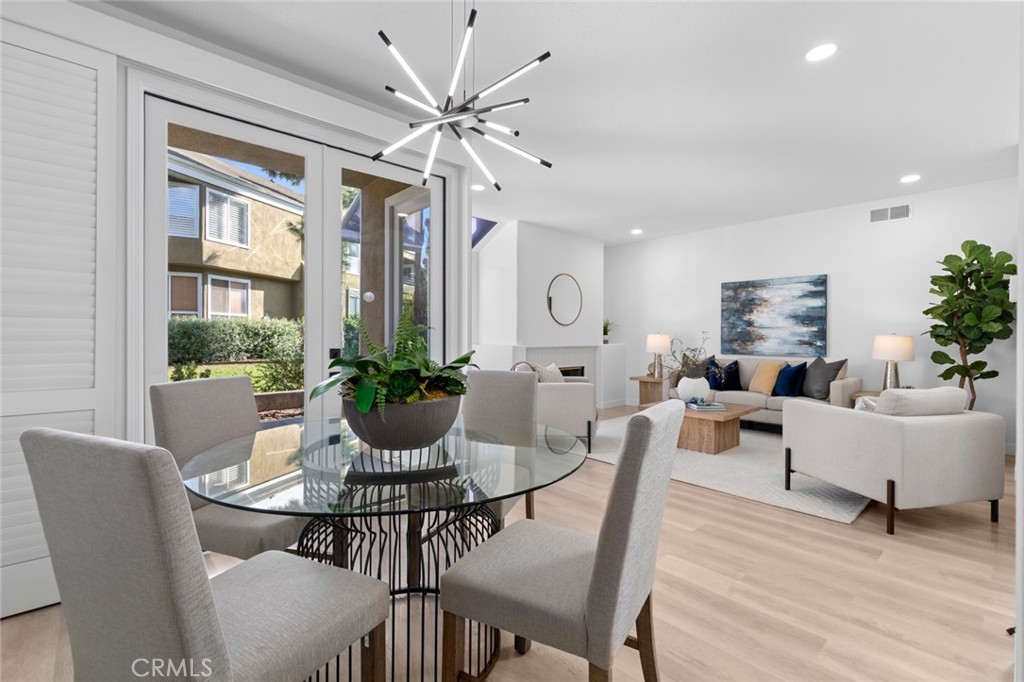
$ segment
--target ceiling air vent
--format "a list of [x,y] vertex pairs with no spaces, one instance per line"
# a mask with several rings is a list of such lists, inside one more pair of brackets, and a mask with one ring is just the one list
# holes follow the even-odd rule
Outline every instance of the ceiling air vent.
[[909,219],[911,214],[911,206],[908,204],[884,208],[874,209],[870,211],[870,222],[872,223],[888,221],[892,220]]
[[905,219],[909,218],[911,213],[911,207],[908,203],[907,205],[894,206],[889,208],[889,220]]

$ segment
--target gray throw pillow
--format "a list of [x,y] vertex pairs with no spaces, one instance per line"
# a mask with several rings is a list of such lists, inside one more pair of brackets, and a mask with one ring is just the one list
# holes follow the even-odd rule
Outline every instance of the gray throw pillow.
[[708,374],[708,367],[710,360],[714,359],[715,355],[711,355],[704,358],[700,358],[694,361],[690,361],[689,356],[684,356],[689,366],[681,375],[687,378],[706,378]]
[[828,363],[820,356],[809,364],[805,373],[803,388],[803,395],[819,400],[828,400],[830,393],[830,383],[836,379],[848,360],[844,359]]

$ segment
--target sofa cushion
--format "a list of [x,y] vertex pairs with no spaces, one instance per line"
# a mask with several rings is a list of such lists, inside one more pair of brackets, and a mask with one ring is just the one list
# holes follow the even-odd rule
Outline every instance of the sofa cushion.
[[712,389],[726,391],[738,391],[742,390],[739,377],[739,365],[738,361],[734,361],[724,366],[722,373],[713,371],[721,366],[716,359],[712,358],[709,362],[709,383]]
[[748,390],[769,396],[771,395],[780,371],[785,364],[784,362],[759,362],[750,383]]
[[930,389],[891,389],[882,391],[875,405],[875,413],[897,416],[920,416],[958,414],[964,411],[968,398],[968,393],[963,389],[947,386]]
[[793,397],[802,395],[803,381],[807,366],[806,361],[796,365],[784,365],[780,370],[772,391],[773,396]]
[[838,376],[848,360],[844,359],[829,363],[819,356],[807,367],[804,378],[803,395],[820,400],[829,400],[830,385]]
[[804,396],[772,396],[767,398],[766,409],[776,411],[782,411],[785,402],[793,400],[806,401],[820,403],[820,401]]
[[767,404],[768,397],[760,393],[748,391],[724,390],[720,391],[716,391],[714,399],[717,402],[755,406],[764,409]]

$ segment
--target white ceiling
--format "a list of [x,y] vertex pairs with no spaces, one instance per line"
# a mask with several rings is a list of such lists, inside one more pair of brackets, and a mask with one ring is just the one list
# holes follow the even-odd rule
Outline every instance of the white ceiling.
[[[648,238],[977,182],[1015,174],[1019,131],[1020,3],[717,3],[479,2],[475,41],[476,85],[481,88],[548,49],[552,58],[493,97],[493,102],[529,95],[531,104],[493,117],[523,131],[516,143],[554,162],[548,170],[484,143],[478,148],[504,189],[473,194],[475,215],[498,220],[517,219],[580,232],[617,244],[631,239],[629,228],[640,227]],[[451,77],[453,12],[457,50],[464,13],[463,3],[188,2],[176,1],[115,2],[104,10],[173,34],[177,31],[344,93],[405,120],[422,116],[384,91],[385,84],[416,93],[375,33],[383,28],[439,100]],[[827,61],[811,65],[802,55],[821,42],[838,42],[839,54]],[[914,186],[900,185],[898,178],[913,171],[924,178]],[[396,119],[395,140],[409,129]]]

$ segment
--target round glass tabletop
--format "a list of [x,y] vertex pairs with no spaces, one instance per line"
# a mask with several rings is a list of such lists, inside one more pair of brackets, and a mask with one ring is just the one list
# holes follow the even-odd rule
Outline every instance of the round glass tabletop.
[[307,516],[363,516],[432,511],[480,504],[526,493],[553,484],[577,470],[586,459],[586,446],[576,437],[547,425],[490,419],[465,425],[461,416],[441,441],[421,450],[389,451],[374,449],[361,442],[342,419],[316,420],[274,427],[219,444],[194,456],[181,469],[186,489],[213,503],[261,512]]

